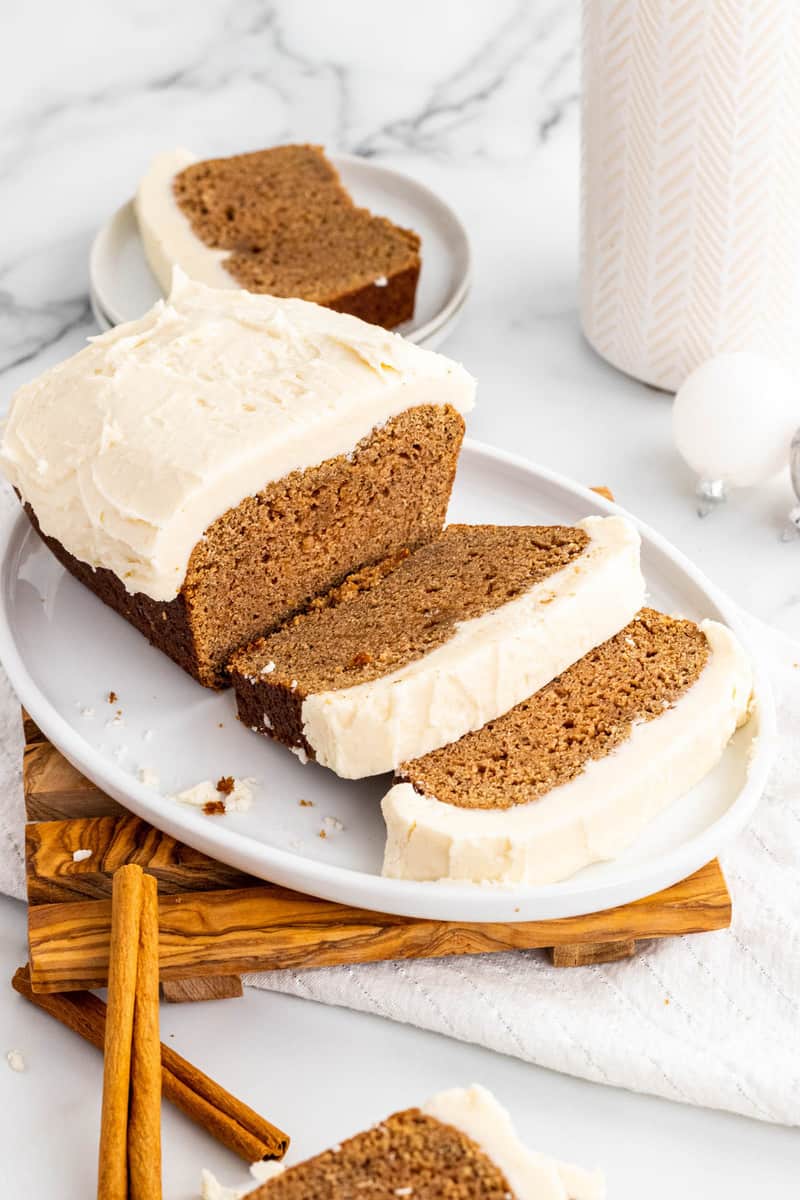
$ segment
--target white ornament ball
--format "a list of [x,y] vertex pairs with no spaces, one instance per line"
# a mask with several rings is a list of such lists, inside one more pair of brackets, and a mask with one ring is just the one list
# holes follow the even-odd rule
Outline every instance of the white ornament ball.
[[728,486],[745,487],[768,481],[788,464],[790,439],[800,423],[800,391],[794,376],[775,360],[754,352],[745,351],[716,355],[694,370],[676,393],[673,410],[673,436],[679,453],[702,480],[719,481]]

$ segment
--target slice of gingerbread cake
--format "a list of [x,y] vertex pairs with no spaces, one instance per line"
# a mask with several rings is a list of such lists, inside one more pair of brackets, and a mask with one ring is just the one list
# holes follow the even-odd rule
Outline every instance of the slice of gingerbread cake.
[[395,1113],[379,1124],[302,1163],[275,1171],[270,1179],[248,1195],[248,1200],[351,1200],[365,1196],[373,1200],[490,1200],[604,1200],[606,1189],[602,1174],[568,1164],[529,1149],[520,1139],[507,1112],[485,1088],[474,1086],[441,1092],[423,1106]]
[[137,188],[136,212],[147,261],[165,293],[169,290],[173,267],[177,265],[193,278],[214,287],[239,287],[280,297],[300,297],[391,329],[412,317],[421,263],[419,235],[356,205],[343,185],[335,168],[318,145],[288,145],[230,157],[198,161],[189,150],[179,149],[158,155]]
[[250,727],[280,741],[349,779],[391,771],[402,761],[429,752],[498,717],[628,623],[643,603],[645,587],[639,564],[640,537],[631,523],[621,517],[590,517],[575,526],[452,525],[428,545],[355,575],[282,629],[233,655],[230,666],[241,721]]
[[48,545],[70,571],[201,682],[214,688],[225,684],[224,664],[235,649],[277,626],[358,568],[434,539],[442,528],[464,430],[463,415],[473,406],[474,381],[458,364],[363,321],[299,300],[282,300],[238,290],[212,290],[178,275],[168,302],[160,302],[144,316],[94,339],[83,351],[21,388],[14,397],[0,448],[0,464]]
[[752,684],[751,669],[745,653],[729,629],[711,620],[697,624],[645,608],[629,625],[505,715],[448,746],[402,765],[382,805],[388,833],[383,873],[394,878],[540,884],[561,881],[591,863],[617,857],[659,812],[692,788],[716,765],[733,733],[748,718]]

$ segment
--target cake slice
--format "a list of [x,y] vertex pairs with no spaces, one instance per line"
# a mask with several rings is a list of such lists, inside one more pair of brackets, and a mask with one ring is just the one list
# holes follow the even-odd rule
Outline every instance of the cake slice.
[[249,1200],[353,1200],[361,1196],[376,1200],[397,1200],[398,1196],[419,1200],[603,1200],[606,1190],[602,1174],[566,1164],[527,1148],[517,1135],[508,1113],[485,1088],[477,1086],[441,1092],[423,1106],[395,1113],[381,1123],[300,1164],[280,1171],[249,1195]]
[[464,429],[463,416],[473,405],[474,381],[458,364],[367,323],[300,300],[282,300],[235,290],[213,290],[178,275],[172,295],[137,321],[119,326],[15,393],[0,450],[0,463],[48,545],[70,571],[203,684],[225,685],[224,662],[238,646],[275,627],[355,570],[437,537],[443,524]]
[[439,538],[410,554],[358,574],[285,627],[234,655],[229,666],[242,722],[276,739],[349,779],[393,770],[402,761],[439,747],[501,715],[626,624],[644,603],[644,583],[639,565],[639,535],[631,523],[621,517],[590,517],[575,526],[448,526]]
[[450,745],[402,765],[382,805],[387,831],[383,875],[405,879],[544,884],[564,879],[591,863],[617,857],[661,810],[691,789],[716,765],[733,733],[748,717],[752,683],[749,660],[731,632],[713,620],[699,625],[645,608],[627,627],[505,715]]
[[288,145],[231,157],[199,161],[190,151],[179,149],[158,155],[138,187],[136,211],[146,257],[164,292],[169,290],[173,266],[179,266],[192,278],[215,287],[240,287],[277,296],[303,298],[391,329],[412,317],[421,262],[419,235],[355,205],[332,164],[317,145]]

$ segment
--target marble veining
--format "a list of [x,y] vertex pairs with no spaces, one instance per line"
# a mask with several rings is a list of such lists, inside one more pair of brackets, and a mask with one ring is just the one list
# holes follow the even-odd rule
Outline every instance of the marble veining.
[[579,4],[560,0],[409,0],[391,10],[370,0],[275,0],[179,0],[168,6],[138,0],[112,5],[95,0],[67,6],[47,1],[17,8],[0,75],[0,161],[5,193],[0,238],[0,401],[4,409],[15,387],[79,348],[95,330],[87,300],[88,250],[97,227],[132,191],[149,158],[160,149],[188,143],[199,154],[227,153],[288,140],[316,140],[335,150],[363,154],[404,170],[436,189],[460,212],[473,240],[476,276],[467,310],[443,350],[462,361],[480,381],[479,406],[469,419],[471,434],[592,484],[610,485],[622,503],[666,534],[746,607],[800,635],[800,543],[780,540],[792,496],[787,477],[757,491],[737,493],[723,510],[702,522],[695,517],[691,478],[671,447],[668,398],[618,374],[593,354],[581,338],[577,318]]

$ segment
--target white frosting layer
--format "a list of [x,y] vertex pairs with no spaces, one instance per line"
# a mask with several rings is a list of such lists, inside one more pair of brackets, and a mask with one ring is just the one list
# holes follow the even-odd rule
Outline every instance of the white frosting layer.
[[417,793],[409,782],[393,785],[381,804],[388,830],[383,875],[420,880],[448,880],[543,885],[564,879],[593,862],[612,859],[621,853],[659,812],[688,791],[716,765],[735,729],[746,721],[752,686],[751,667],[743,650],[727,627],[707,620],[701,626],[710,644],[711,655],[698,679],[662,716],[635,724],[628,739],[603,758],[590,761],[579,776],[534,801],[504,810],[460,808]]
[[282,300],[238,290],[211,290],[177,273],[172,294],[137,321],[119,326],[16,392],[4,433],[0,459],[5,474],[33,509],[45,534],[55,537],[80,561],[114,570],[127,589],[163,601],[175,598],[183,582],[192,550],[215,519],[273,481],[350,451],[377,427],[410,408],[424,404],[451,404],[463,414],[473,407],[475,382],[458,364],[361,320],[300,300]]
[[215,288],[236,288],[240,286],[222,265],[231,252],[208,247],[194,232],[190,222],[176,201],[173,190],[173,179],[185,168],[198,160],[194,154],[184,147],[160,153],[154,158],[140,183],[135,200],[135,209],[146,258],[164,293],[169,294],[174,266],[178,266],[193,280]]
[[476,1143],[504,1174],[516,1200],[603,1200],[606,1194],[604,1178],[599,1171],[589,1172],[528,1149],[518,1137],[509,1114],[485,1088],[475,1085],[466,1089],[454,1089],[437,1094],[421,1110],[430,1117],[456,1128]]
[[621,517],[590,517],[579,523],[591,540],[577,559],[521,596],[477,618],[458,623],[450,639],[420,659],[373,681],[306,697],[302,709],[303,731],[319,762],[345,778],[357,778],[381,773],[457,739],[508,711],[629,622],[644,602],[645,586],[639,564],[640,538],[632,524]]

